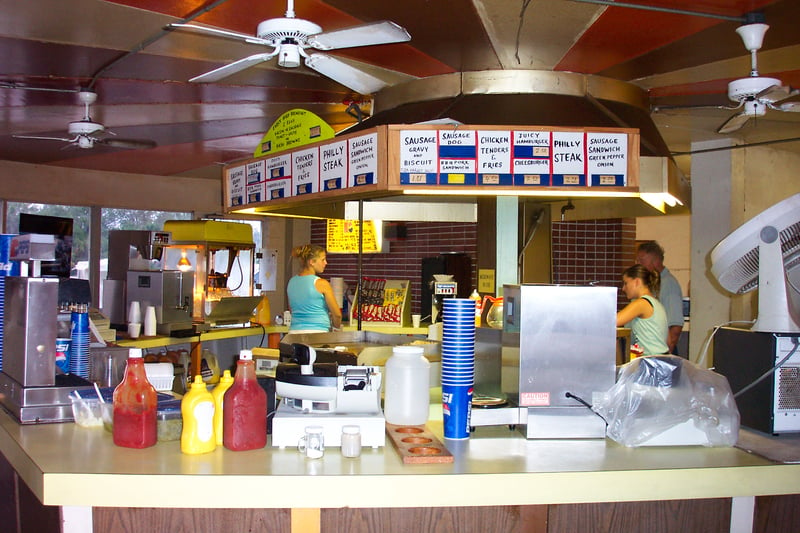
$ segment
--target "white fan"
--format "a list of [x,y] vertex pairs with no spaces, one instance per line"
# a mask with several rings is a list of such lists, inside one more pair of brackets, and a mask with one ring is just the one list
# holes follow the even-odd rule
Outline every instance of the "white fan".
[[731,133],[741,128],[751,118],[765,115],[767,108],[774,110],[796,112],[800,111],[800,102],[787,101],[791,98],[798,95],[800,91],[782,85],[779,79],[759,76],[757,65],[757,51],[761,48],[764,36],[769,26],[762,23],[741,25],[736,31],[742,39],[746,48],[751,54],[751,71],[749,77],[735,80],[728,84],[728,96],[731,101],[738,102],[738,106],[733,109],[744,108],[741,112],[732,116],[717,129],[718,133]]
[[73,121],[68,124],[68,137],[58,137],[23,135],[12,135],[16,138],[44,140],[53,140],[65,142],[83,149],[90,149],[99,144],[116,148],[133,149],[141,149],[152,148],[156,146],[155,141],[145,140],[123,139],[106,136],[115,134],[107,129],[101,124],[92,120],[89,113],[89,108],[96,100],[97,94],[89,90],[83,89],[78,92],[78,96],[85,109],[83,120]]
[[742,294],[758,288],[758,317],[752,330],[766,332],[800,332],[800,292],[797,285],[800,280],[800,192],[770,207],[743,224],[715,246],[710,255],[711,272],[723,288],[735,294]]
[[410,41],[410,36],[406,30],[393,22],[383,21],[322,33],[322,28],[315,23],[295,17],[293,0],[288,0],[285,17],[265,20],[258,24],[256,36],[191,24],[173,23],[169,27],[193,30],[236,39],[248,43],[272,47],[271,51],[252,55],[193,78],[190,82],[214,82],[277,56],[279,67],[294,68],[300,66],[300,58],[304,57],[306,66],[361,94],[371,94],[387,86],[384,81],[328,54],[307,54],[306,49],[326,50],[403,42]]

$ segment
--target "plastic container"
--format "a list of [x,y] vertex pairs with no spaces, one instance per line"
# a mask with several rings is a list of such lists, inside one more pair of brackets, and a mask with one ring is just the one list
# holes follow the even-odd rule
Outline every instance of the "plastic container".
[[343,457],[354,458],[359,456],[361,452],[361,440],[360,427],[356,425],[346,425],[342,427],[341,444],[341,453]]
[[478,290],[474,288],[469,298],[470,299],[475,301],[476,308],[475,311],[475,327],[481,327],[482,309],[482,300],[480,294],[476,291]]
[[224,395],[227,390],[231,387],[234,381],[229,370],[225,369],[219,383],[215,386],[211,393],[214,400],[215,411],[214,412],[213,423],[216,443],[219,447],[223,445],[223,417]]
[[233,384],[224,394],[223,411],[223,443],[225,448],[235,451],[240,451],[263,448],[266,444],[267,438],[267,394],[257,381],[255,368],[251,350],[242,350],[238,361]]
[[157,401],[157,393],[146,377],[141,349],[131,348],[122,382],[115,389],[113,395],[113,442],[119,446],[133,448],[145,448],[154,445],[157,441],[157,425],[156,421]]
[[175,400],[174,406],[172,404],[163,407],[159,406],[157,413],[157,439],[159,442],[170,441],[176,441],[181,438],[183,423],[179,400]]
[[262,292],[262,296],[255,310],[255,315],[252,320],[252,322],[263,326],[269,326],[271,323],[271,312],[269,300],[266,294]]
[[418,346],[395,346],[391,357],[387,361],[385,367],[385,382],[384,413],[386,422],[396,425],[424,425],[428,419],[429,413],[430,364],[423,354],[423,348]]
[[180,440],[181,451],[185,454],[200,454],[212,452],[216,449],[216,441],[213,428],[214,402],[212,395],[208,390],[201,376],[197,375],[191,385],[190,389],[181,401],[181,411],[183,423]]

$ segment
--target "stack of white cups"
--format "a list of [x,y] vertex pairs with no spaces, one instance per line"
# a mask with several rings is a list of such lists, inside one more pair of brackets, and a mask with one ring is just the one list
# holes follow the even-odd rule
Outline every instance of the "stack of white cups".
[[142,320],[141,309],[139,301],[131,301],[129,306],[127,318],[128,324],[128,333],[130,338],[138,338],[141,332],[141,326]]

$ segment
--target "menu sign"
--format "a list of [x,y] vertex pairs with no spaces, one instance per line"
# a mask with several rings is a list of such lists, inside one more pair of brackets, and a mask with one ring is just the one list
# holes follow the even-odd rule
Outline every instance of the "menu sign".
[[472,130],[439,130],[438,138],[439,183],[448,184],[472,185],[476,184],[477,174],[476,168],[477,162],[477,153],[476,132]]
[[[326,248],[329,253],[358,253],[359,249],[359,244],[360,226],[359,221],[349,220],[327,219],[327,237]],[[367,220],[363,222],[363,231],[362,248],[364,252],[379,252],[378,243],[376,230],[374,222]]]
[[293,191],[296,196],[319,192],[319,149],[315,147],[292,153],[292,165]]
[[437,183],[438,171],[437,135],[435,131],[407,130],[400,132],[400,145],[399,149],[400,165],[400,184],[433,185]]
[[512,148],[510,131],[478,131],[478,168],[480,185],[513,185],[513,178],[511,172],[511,156]]
[[349,159],[348,186],[354,187],[371,184],[375,184],[377,179],[378,159],[377,149],[378,141],[377,133],[350,138],[348,141],[348,155]]
[[265,185],[268,199],[272,200],[280,198],[285,198],[291,196],[291,159],[290,154],[282,154],[277,156],[269,158],[265,160],[266,171],[268,179]]
[[246,184],[247,203],[255,203],[265,201],[264,192],[265,173],[264,160],[260,161],[252,162],[246,165]]
[[587,136],[587,148],[588,170],[592,186],[611,186],[624,185],[627,168],[628,138],[626,134],[616,133],[597,133],[589,132]]
[[551,131],[513,131],[513,163],[514,185],[523,186],[529,186],[550,185],[551,165]]
[[585,161],[586,163],[585,153],[584,132],[553,132],[552,137],[553,152],[552,159],[552,186],[586,186]]
[[342,141],[320,146],[320,161],[321,165],[320,174],[321,185],[323,191],[336,190],[341,189],[346,186],[347,168],[348,158],[346,153],[347,141]]
[[228,192],[227,205],[232,206],[244,206],[246,189],[245,184],[245,166],[230,168],[227,175],[228,183]]

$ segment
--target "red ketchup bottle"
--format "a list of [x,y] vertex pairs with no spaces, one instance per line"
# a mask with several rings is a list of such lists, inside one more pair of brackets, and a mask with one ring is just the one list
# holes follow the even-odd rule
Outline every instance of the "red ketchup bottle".
[[131,348],[129,352],[125,373],[122,381],[115,389],[113,395],[113,443],[119,446],[133,448],[145,448],[155,445],[157,440],[157,392],[147,379],[141,349]]
[[266,445],[267,437],[267,400],[266,393],[257,381],[254,363],[251,350],[242,350],[236,368],[233,385],[225,392],[223,402],[223,444],[225,448],[235,451],[242,451],[262,448]]

